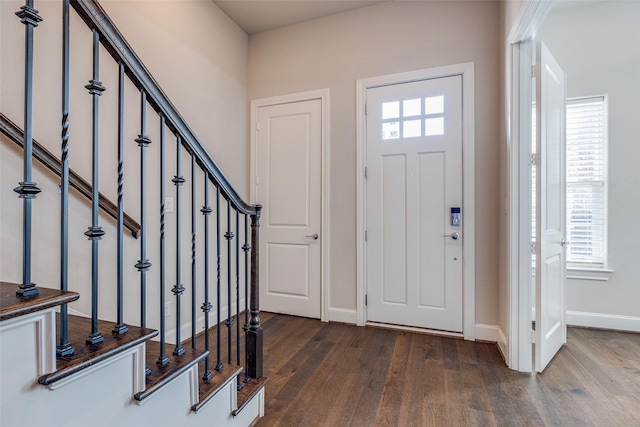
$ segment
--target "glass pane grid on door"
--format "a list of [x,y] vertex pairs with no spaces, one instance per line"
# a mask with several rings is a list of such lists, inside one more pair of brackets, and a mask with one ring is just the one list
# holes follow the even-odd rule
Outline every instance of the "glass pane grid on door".
[[444,95],[433,96],[381,102],[382,113],[381,130],[382,140],[391,140],[444,135],[445,131],[444,108]]

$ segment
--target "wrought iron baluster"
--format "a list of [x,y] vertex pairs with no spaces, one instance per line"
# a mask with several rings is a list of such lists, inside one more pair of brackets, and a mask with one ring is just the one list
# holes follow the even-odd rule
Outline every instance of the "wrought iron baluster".
[[181,186],[184,184],[185,180],[181,173],[181,152],[182,144],[180,136],[178,136],[176,146],[176,174],[172,180],[176,188],[176,283],[172,289],[172,291],[176,298],[176,345],[173,354],[179,356],[183,355],[185,351],[181,343],[180,335],[181,323],[181,308],[180,304],[182,295],[185,289],[181,282],[181,193]]
[[165,217],[166,209],[165,204],[166,192],[165,188],[166,172],[166,155],[165,132],[165,118],[162,114],[160,117],[160,258],[159,262],[160,274],[160,290],[159,294],[160,300],[160,353],[156,362],[159,366],[164,366],[169,363],[169,359],[166,355],[165,349],[166,343],[166,330],[165,301],[166,273],[166,269],[165,264],[166,260],[165,241]]
[[125,73],[124,64],[119,63],[119,95],[118,118],[118,142],[117,195],[117,254],[116,269],[117,291],[117,320],[112,331],[113,334],[123,334],[127,332],[128,328],[123,319],[123,296],[124,292],[123,265],[124,251],[123,247],[124,219],[124,204],[123,199],[124,177],[124,137],[125,105],[124,81]]
[[16,294],[20,296],[33,296],[38,295],[39,291],[31,280],[32,203],[32,199],[41,191],[32,180],[33,134],[33,51],[34,29],[42,19],[33,5],[33,0],[27,0],[25,6],[22,6],[16,14],[25,26],[25,79],[24,102],[24,151],[23,180],[14,190],[23,200],[23,280]]
[[260,321],[259,312],[259,221],[261,210],[261,206],[256,206],[256,213],[251,215],[251,244],[252,248],[251,255],[251,278],[250,301],[250,319],[247,334],[247,344],[249,348],[248,355],[249,355],[247,375],[253,378],[258,378],[262,377],[263,371],[263,332]]
[[[140,245],[140,258],[135,266],[140,273],[140,324],[142,328],[146,328],[146,274],[151,266],[150,262],[146,257],[146,149],[151,142],[150,138],[146,135],[146,93],[143,89],[141,92],[141,132],[135,140],[140,148]],[[147,365],[144,370],[147,375],[151,372]]]
[[[192,326],[191,339],[192,349],[196,348],[197,321],[196,312],[196,232],[196,160],[193,154],[191,156],[191,286],[192,290],[191,307],[192,318],[191,321]],[[207,301],[208,297],[205,297],[205,301]]]
[[245,376],[244,381],[249,383],[250,379],[248,372],[248,363],[249,357],[248,353],[249,349],[248,344],[248,337],[247,333],[249,326],[249,290],[248,286],[249,282],[249,252],[251,247],[248,243],[249,230],[248,227],[248,220],[249,216],[245,213],[244,218],[244,244],[242,248],[244,252],[244,272],[245,276],[244,291],[245,298],[244,311],[244,324],[243,329],[245,332],[245,370],[244,368]]
[[232,227],[231,210],[231,203],[228,199],[227,204],[227,231],[225,234],[225,238],[227,242],[227,314],[228,314],[226,323],[228,335],[228,341],[227,345],[228,349],[228,363],[232,364],[232,327],[233,323],[232,310],[232,273],[231,269],[232,265],[231,263],[232,253],[232,240],[234,236],[233,232],[231,231]]
[[216,235],[217,275],[216,288],[217,296],[216,301],[217,315],[216,338],[217,342],[216,351],[217,360],[215,370],[220,371],[223,367],[221,360],[221,246],[220,235],[221,231],[220,220],[220,188],[216,187],[217,191],[216,196],[216,228],[217,230]]
[[[60,245],[60,287],[62,291],[68,291],[68,235],[69,229],[68,224],[69,188],[69,159],[68,155],[69,149],[69,76],[69,0],[63,0],[62,50],[62,105],[61,158],[61,214]],[[56,357],[63,357],[73,354],[74,350],[68,340],[68,304],[63,304],[60,308],[60,332],[59,343],[56,348]]]
[[99,78],[99,33],[94,29],[93,36],[93,77],[85,87],[92,96],[93,100],[92,113],[93,111],[92,126],[93,131],[92,140],[92,224],[84,234],[86,235],[91,242],[92,250],[92,267],[91,300],[92,312],[91,325],[92,329],[86,340],[86,344],[96,344],[102,342],[103,338],[98,329],[98,272],[99,260],[98,243],[105,233],[99,225],[99,98],[105,90]]
[[[204,301],[201,308],[205,316],[204,320],[205,322],[205,351],[209,352],[209,337],[210,333],[209,328],[209,317],[212,306],[209,300],[209,215],[211,214],[212,210],[209,204],[209,189],[208,187],[210,178],[205,171],[204,184],[204,205],[201,211],[205,218],[204,229],[205,227],[204,236]],[[209,367],[209,355],[206,355],[204,363],[205,365],[202,379],[207,380],[211,379],[213,375]]]
[[[240,233],[239,228],[240,224],[239,215],[239,211],[235,209],[236,215],[235,214],[236,230],[236,251],[235,255],[236,261],[236,315],[236,357],[237,365],[240,366],[241,362],[240,318],[240,285],[239,281],[240,267]],[[238,374],[237,385],[237,391],[242,390],[243,386],[240,378],[240,374]]]

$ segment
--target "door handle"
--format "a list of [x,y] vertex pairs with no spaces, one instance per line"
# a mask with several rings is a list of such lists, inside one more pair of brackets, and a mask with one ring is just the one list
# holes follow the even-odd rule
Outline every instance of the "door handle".
[[312,234],[314,235],[307,235],[304,237],[311,238],[314,240],[317,240],[319,237],[320,236],[316,233]]
[[561,246],[564,246],[562,247],[570,245],[570,241],[568,241],[564,239],[562,239],[561,242]]
[[454,240],[456,240],[460,238],[460,234],[458,232],[454,232],[450,234],[446,234],[442,237],[449,237],[453,239]]

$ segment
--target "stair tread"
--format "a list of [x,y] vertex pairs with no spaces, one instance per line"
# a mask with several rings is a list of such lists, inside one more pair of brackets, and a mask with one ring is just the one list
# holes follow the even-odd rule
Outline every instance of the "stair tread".
[[156,363],[160,355],[160,343],[155,341],[148,341],[146,348],[146,357],[147,365],[152,372],[146,376],[146,387],[144,391],[135,394],[134,398],[139,401],[146,399],[155,392],[159,390],[178,376],[193,366],[198,363],[208,355],[208,351],[186,347],[183,355],[179,356],[173,355],[171,350],[166,346],[166,355],[169,359],[169,363],[163,366]]
[[[49,385],[126,350],[152,338],[158,334],[156,330],[132,326],[128,326],[128,332],[119,335],[112,333],[113,322],[98,320],[98,329],[102,335],[104,342],[97,344],[89,345],[84,343],[91,328],[91,318],[69,315],[68,320],[69,341],[75,350],[72,355],[58,358],[56,371],[42,376],[38,381],[42,385]],[[58,327],[60,322],[57,320]]]
[[201,379],[204,372],[204,364],[203,362],[200,371],[201,376],[199,382],[199,402],[192,406],[192,410],[197,413],[209,400],[215,396],[220,389],[228,383],[228,381],[239,375],[242,371],[242,367],[235,365],[224,365],[220,371],[212,370],[212,378],[208,380]]
[[259,391],[263,389],[268,381],[268,377],[263,377],[255,379],[250,379],[249,382],[245,382],[243,378],[242,383],[243,387],[242,390],[238,391],[237,399],[237,409],[232,412],[232,416],[237,416],[242,410],[249,402]]
[[0,321],[3,321],[60,305],[79,299],[79,294],[74,292],[38,287],[39,291],[38,295],[25,297],[20,297],[16,295],[19,285],[2,281],[0,281]]

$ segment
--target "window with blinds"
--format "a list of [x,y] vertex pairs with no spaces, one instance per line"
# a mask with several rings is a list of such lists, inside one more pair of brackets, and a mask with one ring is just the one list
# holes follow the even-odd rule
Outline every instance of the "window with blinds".
[[566,219],[567,239],[570,243],[567,252],[567,263],[574,266],[604,267],[606,260],[606,217],[607,137],[607,105],[605,96],[567,99],[566,108]]
[[[567,99],[566,108],[566,229],[567,239],[570,243],[567,249],[567,264],[572,267],[604,267],[606,260],[606,201],[607,105],[605,96]],[[536,242],[536,169],[532,167],[532,242]],[[536,153],[536,116],[534,103],[532,107],[532,153]],[[532,267],[535,271],[535,255],[532,255]]]

